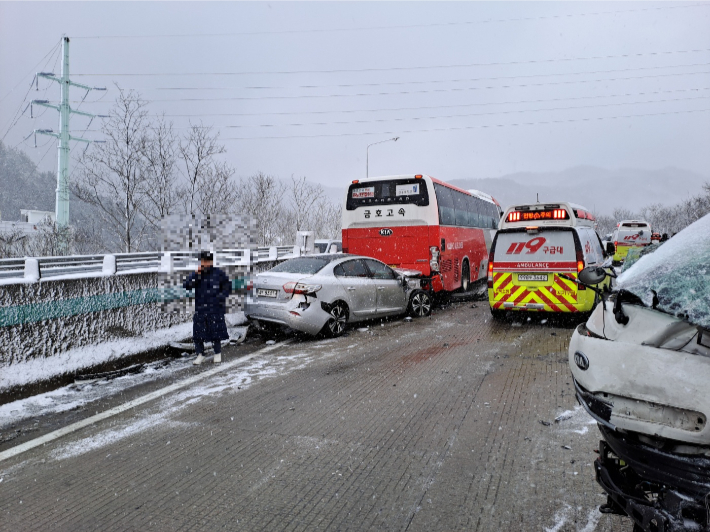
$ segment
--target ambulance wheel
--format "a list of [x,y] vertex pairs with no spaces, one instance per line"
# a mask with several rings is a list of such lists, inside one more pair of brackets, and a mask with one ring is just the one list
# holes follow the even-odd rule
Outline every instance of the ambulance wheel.
[[468,261],[464,261],[462,267],[461,280],[462,284],[461,285],[461,292],[468,292],[471,286],[470,277],[470,269]]
[[409,303],[408,314],[412,317],[425,317],[431,315],[433,302],[429,293],[422,290],[417,290],[411,295]]

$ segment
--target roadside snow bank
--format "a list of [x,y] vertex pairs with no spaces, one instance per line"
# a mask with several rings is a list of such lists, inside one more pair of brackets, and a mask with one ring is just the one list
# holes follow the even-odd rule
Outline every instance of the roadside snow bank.
[[170,342],[186,338],[192,335],[192,323],[186,323],[167,328],[148,332],[136,337],[118,339],[98,344],[80,347],[66,351],[50,357],[33,358],[3,367],[0,376],[0,390],[28,384],[39,381],[47,380],[60,375],[87,368],[166,345]]
[[[192,323],[188,322],[157,330],[145,332],[139,336],[118,339],[87,346],[71,349],[53,356],[32,358],[3,367],[0,373],[0,392],[7,389],[53,378],[64,374],[71,373],[125,357],[169,345],[170,343],[181,341],[192,336]],[[238,327],[247,321],[242,311],[225,315],[230,336],[234,333],[238,336],[243,333],[243,328]]]

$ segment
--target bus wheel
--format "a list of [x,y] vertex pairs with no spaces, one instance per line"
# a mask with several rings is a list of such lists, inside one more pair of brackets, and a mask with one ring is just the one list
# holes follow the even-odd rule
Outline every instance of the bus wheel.
[[345,330],[347,325],[348,311],[346,304],[340,301],[336,301],[330,308],[330,317],[324,328],[327,335],[331,337],[337,337],[342,335]]
[[429,293],[424,291],[418,290],[413,293],[410,299],[408,313],[413,317],[423,317],[431,315],[432,305],[432,299]]
[[471,284],[470,281],[470,269],[468,261],[464,261],[462,266],[462,270],[461,279],[462,280],[461,289],[462,292],[469,292]]

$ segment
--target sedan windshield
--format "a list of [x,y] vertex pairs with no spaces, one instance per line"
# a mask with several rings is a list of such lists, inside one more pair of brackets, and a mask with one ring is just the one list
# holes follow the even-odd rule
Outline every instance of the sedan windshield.
[[271,269],[270,272],[277,272],[303,274],[314,274],[324,268],[328,263],[337,258],[342,258],[342,256],[338,257],[324,256],[325,257],[302,257],[291,259],[280,264]]
[[650,306],[653,300],[653,290],[657,293],[660,309],[704,327],[710,327],[710,213],[685,229],[663,244],[655,251],[642,257],[618,278],[618,287],[632,292]]

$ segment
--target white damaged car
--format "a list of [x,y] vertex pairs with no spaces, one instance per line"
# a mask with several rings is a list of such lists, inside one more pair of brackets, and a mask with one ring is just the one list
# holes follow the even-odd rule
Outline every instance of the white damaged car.
[[415,317],[430,315],[432,307],[431,294],[419,288],[419,280],[409,276],[408,272],[399,273],[378,260],[360,256],[337,253],[309,255],[288,260],[265,272],[257,274],[245,310],[246,317],[259,326],[269,324],[284,326],[313,335],[323,332],[331,336],[338,336],[343,333],[349,323],[381,317],[401,315],[408,312]]
[[[617,290],[594,310],[587,323],[577,327],[570,342],[569,359],[578,401],[597,422],[603,438],[595,465],[597,480],[608,495],[607,503],[600,508],[601,512],[625,515],[634,521],[634,531],[654,531],[709,530],[710,518],[710,387],[710,215],[706,215],[647,255],[643,256],[617,279]],[[591,269],[579,274],[580,281],[592,284],[604,272]]]

